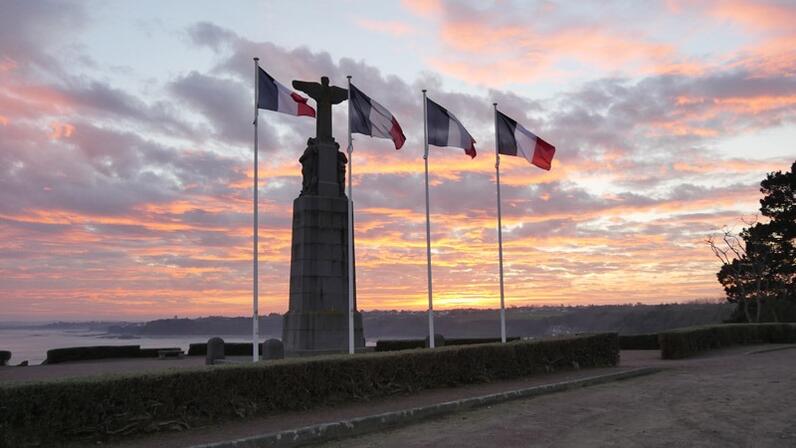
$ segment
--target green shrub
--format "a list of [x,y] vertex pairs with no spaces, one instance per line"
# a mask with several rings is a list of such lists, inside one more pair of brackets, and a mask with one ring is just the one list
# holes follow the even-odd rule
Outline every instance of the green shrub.
[[619,345],[621,350],[659,350],[658,334],[638,334],[636,335],[619,335]]
[[[377,341],[375,349],[376,352],[394,351],[421,348],[426,346],[426,339],[407,339],[405,340],[381,340]],[[460,345],[468,345],[500,342],[500,338],[455,338],[453,339],[445,339],[445,346]],[[506,342],[511,342],[521,339],[518,337],[509,337]]]
[[776,323],[763,323],[761,324],[728,324],[685,328],[659,333],[659,342],[662,359],[681,359],[708,350],[743,344],[770,343],[796,343],[796,324]]
[[513,378],[563,369],[614,366],[619,361],[619,348],[616,334],[598,334],[525,342],[447,347],[396,352],[297,358],[253,364],[229,365],[123,376],[109,376],[37,383],[0,385],[0,445],[17,446],[42,445],[73,440],[97,442],[128,434],[181,429],[250,416],[333,405],[337,403],[364,400],[427,389]]
[[10,351],[0,351],[0,366],[2,366],[6,365],[11,358],[12,354]]
[[45,361],[46,364],[52,364],[75,361],[91,360],[111,358],[134,358],[138,357],[140,349],[140,345],[129,345],[125,346],[98,346],[76,347],[52,349],[47,351],[47,357]]

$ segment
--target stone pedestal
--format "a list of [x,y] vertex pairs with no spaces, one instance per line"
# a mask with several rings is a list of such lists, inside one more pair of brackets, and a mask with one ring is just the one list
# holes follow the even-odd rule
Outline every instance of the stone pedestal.
[[[301,159],[304,177],[304,189],[293,205],[292,240],[289,310],[284,316],[283,338],[286,353],[292,355],[343,352],[348,350],[348,236],[347,213],[348,200],[343,191],[345,179],[345,156],[337,151],[338,145],[332,141],[319,143],[310,138],[307,149]],[[355,347],[364,348],[361,313],[356,312],[354,318],[355,326]]]

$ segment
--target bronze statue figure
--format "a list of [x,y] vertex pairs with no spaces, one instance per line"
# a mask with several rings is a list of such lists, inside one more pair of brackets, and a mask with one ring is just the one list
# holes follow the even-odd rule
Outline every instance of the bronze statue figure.
[[316,137],[319,142],[330,142],[334,141],[332,135],[332,105],[340,103],[348,99],[348,93],[347,89],[329,85],[329,77],[323,76],[320,83],[294,80],[292,84],[294,88],[303,92],[316,101]]
[[346,168],[348,161],[347,157],[344,153],[337,151],[337,179],[339,186],[339,190],[340,196],[345,196],[346,174]]
[[308,146],[299,160],[302,166],[302,189],[299,196],[318,194],[318,149],[311,137],[308,142]]

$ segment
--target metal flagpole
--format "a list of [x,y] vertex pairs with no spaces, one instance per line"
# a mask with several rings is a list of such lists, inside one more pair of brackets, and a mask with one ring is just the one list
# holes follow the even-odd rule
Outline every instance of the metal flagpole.
[[426,216],[426,231],[427,253],[427,268],[428,290],[428,310],[429,332],[429,347],[434,349],[435,345],[434,319],[433,312],[432,276],[431,257],[430,228],[429,197],[428,155],[429,157],[428,133],[426,89],[423,89],[424,133],[424,144],[425,182]]
[[348,173],[348,300],[349,309],[348,316],[348,321],[349,327],[348,332],[349,354],[355,354],[355,343],[354,338],[355,334],[354,323],[354,317],[355,311],[354,306],[354,274],[353,251],[353,238],[354,234],[353,225],[353,210],[352,179],[353,175],[352,166],[353,161],[352,156],[353,149],[351,127],[351,75],[347,76],[349,97],[348,98],[348,164],[349,168]]
[[254,173],[253,196],[253,299],[252,338],[253,362],[257,362],[259,358],[259,336],[258,295],[259,291],[258,278],[258,125],[259,63],[259,58],[254,57],[255,73],[255,93],[254,106],[255,110],[254,125]]
[[496,161],[495,165],[496,171],[497,197],[497,208],[498,228],[497,228],[499,248],[499,266],[500,288],[500,320],[501,342],[506,344],[506,328],[505,317],[504,294],[504,277],[503,260],[502,237],[501,197],[500,184],[500,173],[499,169],[500,163],[498,131],[497,103],[493,103],[495,114],[495,149]]

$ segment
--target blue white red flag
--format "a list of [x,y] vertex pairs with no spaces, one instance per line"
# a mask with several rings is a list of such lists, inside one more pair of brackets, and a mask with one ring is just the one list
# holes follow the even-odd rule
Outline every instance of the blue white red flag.
[[289,89],[277,81],[261,68],[258,67],[258,89],[257,108],[275,111],[297,116],[306,116],[315,117],[315,110],[310,106],[306,104],[307,99]]
[[429,144],[442,147],[448,146],[457,147],[464,149],[465,153],[472,158],[476,157],[475,141],[469,133],[455,116],[444,108],[433,101],[427,98],[426,110],[427,114],[428,142]]

